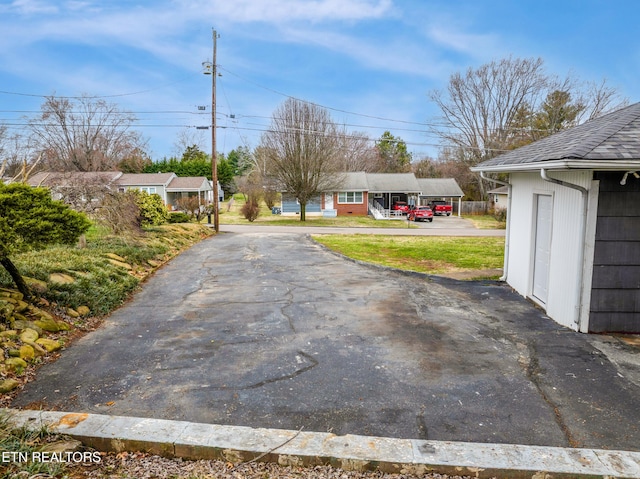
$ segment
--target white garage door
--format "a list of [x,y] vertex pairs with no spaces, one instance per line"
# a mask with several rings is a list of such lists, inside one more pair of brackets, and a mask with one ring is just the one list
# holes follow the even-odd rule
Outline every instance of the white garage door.
[[532,294],[534,298],[544,304],[547,302],[550,254],[552,223],[552,213],[553,205],[552,196],[548,195],[535,195],[536,199],[535,240],[533,268],[533,285]]

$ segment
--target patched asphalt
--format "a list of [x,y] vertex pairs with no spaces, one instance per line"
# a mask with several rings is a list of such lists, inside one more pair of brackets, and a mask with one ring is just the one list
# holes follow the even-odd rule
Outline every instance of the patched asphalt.
[[588,336],[561,327],[503,283],[490,281],[468,282],[410,274],[361,264],[331,253],[305,235],[248,230],[244,233],[225,233],[201,242],[157,271],[132,300],[108,318],[103,327],[70,346],[55,363],[45,365],[12,406],[232,425],[417,439],[631,450],[640,449],[640,363],[638,349],[614,336]]

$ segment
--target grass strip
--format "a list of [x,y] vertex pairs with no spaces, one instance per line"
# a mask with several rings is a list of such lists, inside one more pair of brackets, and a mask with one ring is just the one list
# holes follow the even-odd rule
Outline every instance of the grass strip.
[[498,237],[426,237],[369,235],[313,235],[314,240],[337,252],[354,259],[390,267],[430,274],[440,274],[449,272],[494,269],[503,267],[504,245],[504,238]]

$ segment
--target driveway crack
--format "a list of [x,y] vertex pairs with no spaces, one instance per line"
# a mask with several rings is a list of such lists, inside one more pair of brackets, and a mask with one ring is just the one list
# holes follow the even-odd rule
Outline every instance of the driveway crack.
[[541,380],[539,361],[535,345],[531,344],[524,345],[521,343],[517,344],[525,346],[528,353],[526,357],[521,357],[521,364],[529,381],[533,384],[544,401],[554,412],[555,421],[565,436],[570,447],[579,447],[580,443],[573,435],[568,425],[565,421],[559,407],[549,396],[544,389]]

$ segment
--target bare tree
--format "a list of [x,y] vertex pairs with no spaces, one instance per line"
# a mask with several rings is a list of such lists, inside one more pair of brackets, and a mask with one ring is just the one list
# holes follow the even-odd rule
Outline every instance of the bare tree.
[[583,102],[585,106],[584,115],[579,116],[578,121],[580,122],[587,121],[627,106],[629,103],[628,99],[620,96],[618,90],[608,85],[605,78],[598,83],[594,82],[587,83],[585,89]]
[[43,163],[49,168],[58,171],[103,171],[116,170],[119,164],[125,160],[139,157],[146,148],[146,144],[140,133],[131,129],[136,119],[133,114],[119,109],[116,105],[88,96],[72,99],[52,96],[47,98],[41,108],[41,115],[29,123],[38,150],[44,153]]
[[[502,152],[507,146],[510,133],[510,126],[523,106],[537,104],[539,98],[545,90],[549,81],[543,70],[543,59],[515,59],[510,57],[502,60],[483,65],[477,69],[468,69],[465,75],[458,73],[451,76],[446,92],[434,91],[430,93],[430,98],[441,110],[441,122],[433,130],[447,145],[459,148],[459,158],[470,167]],[[478,185],[482,195],[485,195],[482,181],[478,176]]]
[[269,130],[263,134],[261,142],[266,160],[266,170],[279,184],[283,191],[294,195],[300,204],[300,221],[306,221],[306,204],[321,192],[335,190],[341,183],[344,177],[339,173],[340,163],[337,156],[339,151],[337,127],[326,110],[314,104],[291,98],[283,103],[273,114]]
[[366,133],[360,132],[349,132],[343,127],[338,136],[338,154],[337,159],[340,163],[341,170],[345,172],[357,172],[361,171],[372,172],[376,172],[378,168],[378,153],[371,139]]
[[179,159],[189,147],[196,147],[199,151],[204,151],[206,147],[206,140],[205,136],[206,132],[202,130],[190,128],[186,128],[177,133],[173,146],[173,156]]
[[[498,61],[494,61],[475,69],[468,69],[465,75],[457,73],[451,76],[446,91],[432,91],[429,98],[442,110],[440,120],[431,130],[440,137],[446,150],[446,158],[461,162],[469,167],[491,158],[509,149],[513,149],[623,106],[627,100],[620,99],[616,90],[608,86],[605,81],[595,84],[580,82],[570,76],[563,79],[547,75],[543,69],[543,61],[539,58],[520,59],[511,57]],[[484,182],[476,174],[479,199],[485,198]]]

